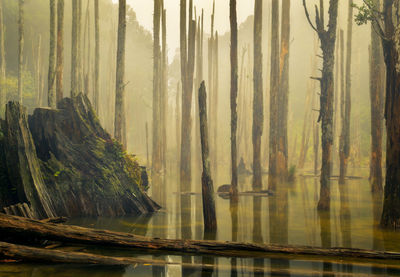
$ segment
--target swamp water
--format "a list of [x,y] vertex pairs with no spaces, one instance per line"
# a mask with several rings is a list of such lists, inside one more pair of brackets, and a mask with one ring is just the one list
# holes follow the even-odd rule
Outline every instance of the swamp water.
[[[346,185],[340,187],[335,179],[331,183],[331,213],[318,213],[316,209],[319,191],[319,182],[317,178],[299,176],[294,184],[281,185],[274,195],[269,197],[246,195],[240,196],[238,206],[230,208],[230,200],[216,197],[218,231],[214,236],[216,240],[314,246],[323,247],[340,247],[395,251],[400,252],[400,233],[384,231],[378,227],[382,206],[382,197],[371,195],[368,178],[348,180]],[[177,264],[164,267],[156,267],[148,265],[120,267],[61,265],[46,265],[16,264],[0,265],[0,276],[112,276],[265,276],[400,276],[400,266],[395,263],[373,262],[346,259],[341,261],[318,258],[311,260],[306,258],[281,256],[273,256],[269,259],[182,256],[174,255],[153,255],[123,250],[108,250],[88,247],[72,246],[63,246],[61,250],[84,251],[106,255],[135,257],[151,260],[162,260]],[[82,226],[126,232],[145,236],[163,238],[173,238],[204,239],[202,220],[202,207],[199,183],[193,187],[195,193],[183,195],[177,194],[179,179],[174,176],[168,176],[163,180],[152,180],[151,196],[165,208],[158,213],[146,216],[115,218],[73,218],[67,223]],[[251,191],[251,177],[241,176],[240,181],[240,191]],[[219,176],[215,183],[215,187],[228,179]],[[165,194],[160,188],[168,188]],[[268,184],[265,176],[264,184]]]

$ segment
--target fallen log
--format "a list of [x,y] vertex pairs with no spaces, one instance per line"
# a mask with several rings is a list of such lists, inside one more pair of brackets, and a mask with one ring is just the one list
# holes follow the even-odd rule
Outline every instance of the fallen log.
[[103,247],[111,247],[128,248],[132,250],[153,251],[167,253],[174,253],[198,255],[211,255],[231,257],[263,257],[267,258],[273,255],[284,254],[282,255],[317,257],[340,258],[351,258],[377,260],[389,260],[396,261],[400,260],[400,253],[393,252],[340,248],[325,248],[302,246],[291,246],[269,245],[253,243],[206,241],[171,239],[148,238],[131,234],[92,229],[82,227],[49,223],[45,223],[30,219],[2,214],[0,212],[0,233],[2,238],[13,238],[14,240],[26,238],[33,239],[41,239],[71,243],[76,243],[88,245],[97,245]]

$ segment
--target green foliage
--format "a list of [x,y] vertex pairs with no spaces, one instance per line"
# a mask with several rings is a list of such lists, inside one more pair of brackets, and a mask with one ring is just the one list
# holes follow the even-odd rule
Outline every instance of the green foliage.
[[353,4],[353,7],[358,10],[358,14],[356,14],[355,19],[356,24],[359,25],[363,25],[374,20],[378,12],[376,8],[373,0],[364,0],[364,3],[360,6],[356,5],[358,4]]

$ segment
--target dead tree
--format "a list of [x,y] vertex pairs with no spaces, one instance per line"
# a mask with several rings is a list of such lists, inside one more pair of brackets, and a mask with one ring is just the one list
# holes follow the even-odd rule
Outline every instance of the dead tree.
[[278,150],[278,128],[280,128],[279,123],[278,107],[279,87],[280,64],[279,57],[279,0],[273,0],[272,3],[271,40],[271,51],[270,88],[270,116],[269,139],[269,170],[268,179],[269,189],[275,190],[278,176],[277,162]]
[[[189,0],[189,17],[187,18],[186,12],[187,4],[187,0],[181,0],[180,13],[180,42],[181,64],[182,94],[182,118],[181,139],[180,180],[182,193],[190,190],[191,176],[191,134],[192,124],[191,113],[193,90],[193,83],[195,51],[195,46],[196,24],[193,18],[193,0]],[[187,27],[187,20],[189,26]]]
[[57,5],[57,45],[56,78],[56,105],[63,97],[63,83],[64,61],[64,7],[64,0],[58,0]]
[[263,0],[255,0],[254,23],[254,50],[253,81],[254,87],[253,110],[253,128],[252,132],[253,148],[253,190],[261,190],[262,186],[261,152],[261,138],[263,131],[263,90],[262,67],[262,10]]
[[161,93],[160,81],[161,75],[161,61],[160,56],[161,52],[160,41],[160,33],[161,11],[161,5],[160,0],[154,0],[154,6],[153,29],[153,119],[152,152],[152,173],[159,173],[161,170],[161,145],[160,141],[161,137],[161,132],[160,123],[161,117],[160,113]]
[[238,85],[238,30],[237,21],[236,0],[230,0],[230,18],[231,40],[231,50],[230,54],[231,66],[231,90],[230,94],[231,116],[231,169],[232,173],[231,182],[231,192],[234,197],[236,197],[238,192],[238,173],[237,168],[238,164],[237,159],[237,107]]
[[200,132],[201,134],[202,161],[203,168],[202,179],[202,188],[203,210],[204,224],[205,232],[212,232],[217,230],[217,226],[214,195],[213,182],[211,176],[209,154],[208,126],[207,121],[207,95],[204,80],[200,86],[198,99],[199,103]]
[[[370,176],[371,190],[374,192],[379,192],[383,190],[382,161],[382,155],[383,113],[384,91],[385,84],[384,83],[384,66],[382,44],[381,44],[379,35],[375,30],[372,24],[371,29],[370,75],[370,92],[371,114],[371,146],[370,169]],[[382,0],[374,0],[374,5],[377,7],[381,7]]]
[[18,5],[19,10],[18,23],[18,97],[20,103],[22,104],[23,102],[23,82],[22,77],[23,63],[23,59],[24,37],[24,4],[25,0],[19,0]]
[[347,173],[347,169],[350,151],[350,133],[351,111],[351,64],[352,60],[351,56],[352,48],[352,40],[353,18],[353,2],[354,1],[350,0],[348,10],[347,38],[346,57],[346,79],[345,84],[344,115],[344,119],[342,123],[341,143],[340,148],[340,172],[339,183],[344,184],[345,182],[345,177]]
[[5,29],[3,17],[3,9],[1,5],[0,7],[0,90],[1,88],[0,95],[0,114],[3,115],[4,109],[5,111],[4,106],[7,99],[5,84],[6,78],[6,68],[5,53],[4,40],[5,34]]
[[320,102],[320,112],[318,120],[321,124],[322,136],[321,140],[322,152],[322,162],[320,183],[321,187],[320,193],[320,197],[318,205],[318,210],[330,210],[330,182],[332,158],[333,130],[333,110],[334,92],[333,71],[335,59],[334,51],[336,42],[336,35],[338,11],[338,0],[329,0],[329,17],[328,28],[325,27],[324,0],[320,0],[320,5],[316,7],[316,11],[315,26],[312,22],[306,5],[306,0],[303,0],[303,4],[308,22],[312,28],[318,35],[321,45],[323,62],[322,77],[317,78],[320,82],[321,89]]
[[99,114],[99,110],[100,92],[99,84],[100,64],[100,37],[99,16],[99,0],[94,0],[94,15],[95,37],[95,49],[94,82],[94,93],[93,97],[94,107],[97,113],[98,114]]
[[[125,50],[126,28],[126,0],[119,0],[119,12],[118,29],[117,52],[116,77],[116,86],[115,109],[115,122],[114,129],[115,127],[114,135],[117,140],[122,143],[126,142],[125,134],[125,109],[124,105],[125,89],[124,77],[125,73]],[[126,144],[123,145],[126,147]]]

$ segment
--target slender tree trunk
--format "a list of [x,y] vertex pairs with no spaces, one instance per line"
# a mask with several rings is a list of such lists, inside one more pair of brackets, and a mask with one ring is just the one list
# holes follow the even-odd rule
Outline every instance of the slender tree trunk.
[[209,154],[208,128],[207,123],[207,95],[204,81],[203,81],[199,90],[199,95],[198,99],[199,103],[200,130],[201,136],[202,160],[203,162],[202,185],[203,210],[204,224],[205,231],[206,233],[216,231],[217,226],[214,195],[213,182],[211,176]]
[[78,36],[78,6],[79,0],[72,0],[72,31],[71,44],[72,42],[71,49],[71,97],[75,97],[79,94],[78,79],[78,45],[79,41]]
[[4,37],[5,29],[3,17],[3,8],[1,4],[0,9],[0,115],[2,116],[4,113],[5,109],[5,105],[7,98],[7,93],[5,84],[6,80],[6,65],[5,56]]
[[63,42],[64,30],[64,0],[58,0],[57,11],[57,55],[56,78],[56,102],[58,103],[63,97],[63,82],[64,58],[63,53],[64,49],[63,45],[64,41]]
[[231,90],[230,94],[231,116],[231,167],[232,171],[231,184],[231,192],[235,198],[237,197],[238,189],[237,154],[237,106],[238,84],[238,32],[237,21],[236,0],[230,0],[230,18],[231,40],[231,51],[230,55],[231,65]]
[[78,80],[77,78],[78,84],[78,93],[81,93],[83,89],[83,69],[82,48],[82,0],[78,0],[78,4],[77,29],[78,43],[77,52],[78,70],[77,68]]
[[177,163],[179,166],[180,162],[179,160],[180,156],[180,148],[181,144],[180,139],[181,129],[181,120],[180,116],[181,110],[180,103],[181,95],[180,90],[181,90],[180,86],[180,82],[177,83],[176,98],[176,105],[175,109],[176,115],[176,143],[177,155],[176,153],[177,159]]
[[[383,100],[384,85],[384,67],[382,47],[379,36],[373,26],[371,26],[371,44],[370,67],[370,91],[371,113],[371,146],[370,169],[370,176],[371,190],[374,192],[379,192],[383,190],[382,183],[383,183],[382,170],[382,152],[383,116],[383,108],[382,110],[384,99]],[[374,0],[375,7],[381,7],[382,0]]]
[[[214,75],[213,74],[213,61],[214,45],[213,47],[214,39],[214,30],[215,10],[215,0],[213,0],[213,8],[211,16],[211,28],[210,37],[208,41],[208,89],[210,97],[209,98],[209,105],[208,110],[209,108],[209,113],[210,119],[214,117],[212,113],[212,100],[214,83],[213,80]],[[211,136],[211,125],[213,124],[210,124],[210,134]],[[214,146],[212,145],[211,149]]]
[[97,113],[98,114],[99,114],[99,110],[100,92],[99,84],[100,64],[100,37],[99,16],[99,0],[94,0],[94,10],[95,18],[94,16],[95,28],[95,67],[94,94],[93,99],[94,97],[94,107]]
[[219,38],[217,30],[215,33],[213,45],[214,49],[213,50],[213,85],[212,106],[213,124],[212,128],[213,130],[212,135],[213,143],[212,141],[213,147],[213,157],[214,163],[213,168],[215,176],[217,176],[218,168],[218,125],[218,107],[219,91],[218,93],[219,85]]
[[269,172],[268,179],[269,189],[275,190],[278,176],[277,162],[278,148],[278,128],[282,127],[284,126],[279,126],[279,110],[278,106],[279,104],[278,100],[279,96],[279,77],[280,73],[279,48],[279,0],[272,0],[272,10],[271,33],[271,59],[270,82],[270,116],[269,139]]
[[162,85],[160,102],[161,106],[160,105],[161,136],[162,140],[161,141],[161,150],[162,148],[161,157],[162,157],[161,161],[164,172],[166,171],[166,164],[167,142],[167,131],[166,127],[167,123],[168,91],[168,71],[167,48],[167,40],[166,15],[166,11],[164,8],[162,11],[162,53],[161,57],[162,67],[161,74],[162,72]]
[[262,10],[263,0],[255,0],[254,25],[254,63],[253,76],[254,88],[253,111],[253,128],[252,132],[253,148],[253,190],[261,190],[262,186],[261,152],[261,138],[263,131],[263,90],[262,67],[262,63],[263,59],[262,54]]
[[19,33],[18,42],[18,93],[19,101],[22,105],[23,101],[23,82],[22,77],[23,63],[23,59],[24,37],[24,4],[25,0],[19,0],[19,6],[18,4],[19,9],[18,26],[18,35]]
[[55,95],[56,89],[56,52],[56,5],[55,0],[50,0],[50,37],[49,58],[48,81],[48,106],[55,109],[56,103],[56,93]]
[[126,0],[119,0],[119,16],[118,29],[117,52],[116,81],[116,87],[115,110],[115,131],[114,135],[117,140],[121,143],[127,140],[123,136],[125,135],[123,130],[125,129],[125,107],[124,103],[125,93],[125,85],[124,81],[125,69],[125,50],[126,28]]
[[280,181],[284,183],[287,179],[288,171],[288,132],[287,128],[288,124],[288,112],[289,90],[289,67],[290,45],[290,18],[291,0],[282,0],[281,41],[279,75],[279,93],[277,98],[278,102],[278,107],[277,144],[277,159],[276,163],[277,174]]
[[350,151],[350,133],[351,111],[351,64],[352,60],[351,56],[352,48],[352,40],[353,18],[353,1],[351,0],[349,2],[348,20],[347,31],[346,64],[346,77],[345,96],[345,100],[344,121],[342,127],[342,133],[341,135],[343,144],[340,148],[340,172],[339,183],[344,184],[345,182],[345,177],[347,173],[347,169]]

